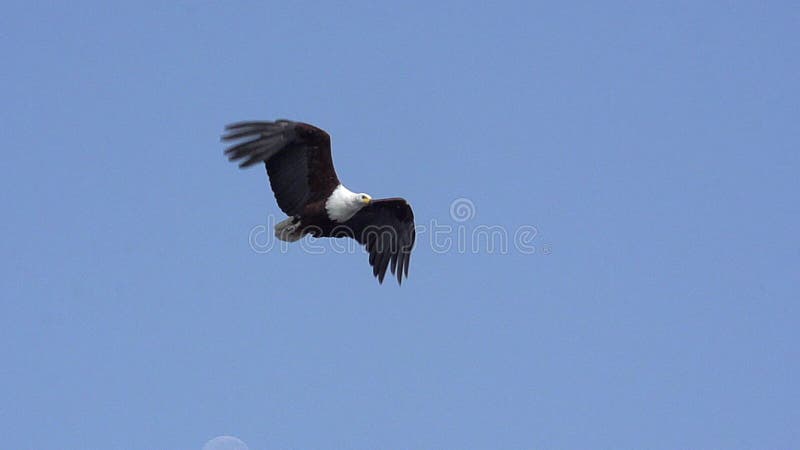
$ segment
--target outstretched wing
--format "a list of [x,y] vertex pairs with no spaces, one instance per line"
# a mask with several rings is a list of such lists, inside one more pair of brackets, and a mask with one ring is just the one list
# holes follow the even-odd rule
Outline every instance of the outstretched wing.
[[271,187],[279,206],[287,215],[292,216],[299,214],[307,203],[326,199],[339,183],[332,161],[330,141],[330,136],[324,131],[309,124],[284,120],[278,120],[273,122],[265,121],[236,123],[226,126],[226,134],[221,137],[223,141],[243,141],[227,149],[225,153],[231,161],[239,161],[239,166],[244,168],[261,162],[265,163]]
[[341,226],[347,230],[348,236],[353,238],[365,246],[369,254],[369,262],[373,269],[374,276],[382,283],[391,262],[391,272],[396,275],[398,283],[402,283],[403,274],[407,278],[411,252],[415,241],[414,215],[410,206],[403,198],[391,198],[372,201]]

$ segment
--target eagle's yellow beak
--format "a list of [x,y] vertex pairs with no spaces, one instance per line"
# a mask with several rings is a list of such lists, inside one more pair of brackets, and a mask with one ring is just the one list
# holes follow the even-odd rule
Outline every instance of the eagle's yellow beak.
[[368,195],[364,195],[362,200],[365,205],[369,205],[371,203],[372,199],[372,197]]

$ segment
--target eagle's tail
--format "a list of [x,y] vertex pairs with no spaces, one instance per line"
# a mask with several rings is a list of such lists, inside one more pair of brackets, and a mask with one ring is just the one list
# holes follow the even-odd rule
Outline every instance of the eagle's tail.
[[290,217],[275,225],[275,236],[280,240],[287,242],[294,242],[301,239],[303,235],[300,219],[296,217]]

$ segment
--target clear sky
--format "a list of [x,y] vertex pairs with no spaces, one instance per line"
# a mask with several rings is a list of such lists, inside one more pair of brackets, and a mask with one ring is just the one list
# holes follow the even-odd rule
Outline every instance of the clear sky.
[[[200,449],[215,436],[235,436],[251,449],[736,448],[800,448],[800,235],[800,108],[800,9],[795,2],[589,2],[583,3],[357,2],[54,2],[47,4],[11,1],[0,16],[0,113],[4,149],[0,177],[3,211],[0,227],[0,447],[12,449]],[[364,254],[316,253],[301,245],[261,252],[251,233],[281,218],[261,167],[242,172],[223,158],[219,135],[229,121],[282,118],[311,122],[331,132],[338,175],[353,190],[410,199],[421,231],[407,283],[377,285]],[[507,251],[466,241],[483,225],[504,231],[512,240]],[[444,227],[451,248],[432,243],[431,227]],[[524,249],[513,239],[518,230],[535,230]],[[458,198],[467,215],[453,218],[450,205]]]

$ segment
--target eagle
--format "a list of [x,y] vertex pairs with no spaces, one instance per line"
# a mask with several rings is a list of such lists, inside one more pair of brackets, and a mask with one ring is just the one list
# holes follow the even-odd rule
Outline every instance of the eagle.
[[294,242],[309,234],[314,237],[351,238],[365,246],[373,272],[379,283],[383,282],[388,269],[395,275],[399,284],[408,276],[410,257],[415,240],[414,214],[409,203],[403,198],[373,199],[369,194],[352,192],[339,181],[332,161],[330,136],[327,132],[310,124],[282,119],[273,121],[247,121],[227,125],[221,139],[235,144],[224,150],[229,160],[238,162],[241,169],[260,163],[265,165],[270,185],[279,208],[289,217],[275,225],[275,236],[282,241]]

